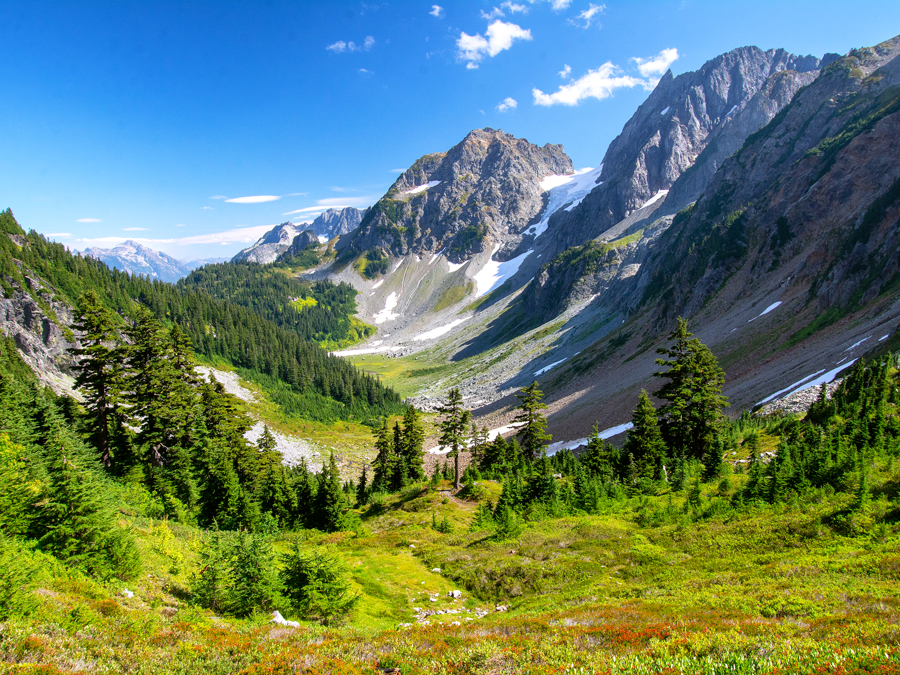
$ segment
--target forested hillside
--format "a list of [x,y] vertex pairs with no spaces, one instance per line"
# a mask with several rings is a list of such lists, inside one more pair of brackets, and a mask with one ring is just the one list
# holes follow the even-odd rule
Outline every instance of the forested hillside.
[[253,262],[234,262],[224,264],[208,265],[195,270],[176,284],[185,291],[196,291],[249,308],[264,318],[287,330],[296,332],[300,337],[326,346],[351,344],[374,334],[375,329],[354,318],[356,289],[344,282],[334,284],[328,281],[302,282],[295,278],[286,267],[278,264],[264,265]]
[[137,317],[139,307],[143,307],[167,326],[177,325],[190,340],[197,354],[210,359],[222,359],[248,371],[247,376],[266,382],[281,380],[291,391],[280,395],[294,414],[321,421],[340,419],[364,421],[401,410],[399,396],[371,376],[364,374],[342,359],[330,356],[325,351],[296,332],[279,326],[240,304],[216,298],[201,290],[186,289],[111,270],[97,260],[73,255],[60,244],[52,243],[34,232],[25,235],[8,208],[0,217],[0,283],[7,299],[27,290],[50,318],[58,322],[48,301],[52,299],[76,307],[80,296],[87,290],[96,290],[104,307],[112,311],[123,326]]

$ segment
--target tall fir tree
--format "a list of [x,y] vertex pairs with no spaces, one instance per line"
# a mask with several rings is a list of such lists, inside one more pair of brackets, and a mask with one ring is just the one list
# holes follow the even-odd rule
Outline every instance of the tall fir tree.
[[347,507],[345,497],[341,488],[341,481],[336,461],[333,452],[327,464],[323,465],[322,470],[319,475],[318,488],[315,499],[315,505],[314,509],[316,528],[326,532],[333,532],[342,530],[345,526],[345,511]]
[[662,478],[663,466],[665,460],[666,448],[657,423],[656,411],[646,391],[642,390],[640,394],[638,404],[632,416],[633,427],[628,430],[623,452],[632,454],[634,460],[638,479],[658,480]]
[[519,412],[514,419],[514,422],[522,425],[516,435],[526,459],[532,462],[541,454],[546,443],[552,439],[551,435],[546,433],[546,419],[540,411],[548,407],[542,401],[543,392],[538,388],[538,382],[534,381],[531,385],[523,389],[516,395],[520,402],[518,408]]
[[460,481],[460,453],[466,446],[466,440],[465,436],[471,415],[470,411],[462,407],[462,397],[458,388],[453,388],[448,394],[447,402],[439,408],[439,412],[443,417],[439,424],[441,433],[440,442],[442,446],[449,449],[447,456],[454,458],[454,489],[459,490],[461,486]]
[[423,446],[425,438],[424,426],[418,411],[414,406],[408,405],[403,418],[403,427],[400,444],[397,448],[397,453],[404,458],[407,474],[407,481],[412,482],[424,480],[424,455]]

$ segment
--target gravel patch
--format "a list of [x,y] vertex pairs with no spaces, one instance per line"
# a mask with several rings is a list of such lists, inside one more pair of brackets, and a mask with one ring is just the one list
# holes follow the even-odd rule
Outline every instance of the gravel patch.
[[[762,416],[777,414],[781,415],[796,414],[804,414],[819,397],[820,387],[814,386],[793,393],[779,400],[766,404],[756,414]],[[838,379],[827,384],[827,398],[831,399],[834,392],[842,381],[842,379]]]
[[204,366],[196,366],[195,371],[203,376],[207,378],[211,376],[217,381],[222,384],[226,392],[233,395],[242,400],[249,402],[255,402],[255,396],[251,391],[241,386],[239,376],[233,372],[223,371]]

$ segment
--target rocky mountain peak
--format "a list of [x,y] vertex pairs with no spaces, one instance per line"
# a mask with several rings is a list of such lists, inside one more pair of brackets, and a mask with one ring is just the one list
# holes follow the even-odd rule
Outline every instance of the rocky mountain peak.
[[298,227],[289,221],[279,224],[267,232],[256,242],[251,246],[241,251],[232,258],[232,262],[254,262],[265,264],[273,262],[289,248],[294,238],[298,233]]
[[459,261],[483,249],[489,243],[506,243],[511,250],[520,244],[525,230],[540,214],[545,204],[540,181],[549,175],[574,173],[573,164],[560,145],[548,144],[540,147],[499,130],[487,128],[473,131],[447,152],[424,155],[400,176],[385,196],[370,211],[353,237],[341,243],[340,247],[361,252],[380,248],[393,255],[447,249],[448,258]]

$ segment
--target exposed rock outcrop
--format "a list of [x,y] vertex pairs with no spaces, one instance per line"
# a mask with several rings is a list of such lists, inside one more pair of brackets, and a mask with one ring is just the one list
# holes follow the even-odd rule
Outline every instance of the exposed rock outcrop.
[[294,238],[298,233],[298,228],[289,221],[278,225],[268,232],[251,246],[241,251],[232,258],[232,262],[253,262],[264,264],[275,262],[280,255],[284,254],[291,245]]

